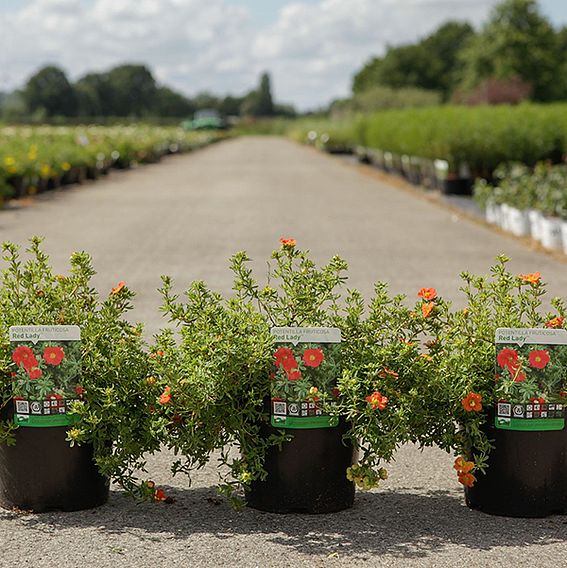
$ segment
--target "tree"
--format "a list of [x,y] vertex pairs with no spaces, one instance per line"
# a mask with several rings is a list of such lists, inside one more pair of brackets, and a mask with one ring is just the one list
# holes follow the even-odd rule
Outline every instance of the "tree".
[[420,45],[427,55],[428,64],[423,70],[423,77],[420,85],[413,85],[425,89],[441,91],[446,99],[455,87],[458,80],[459,54],[463,48],[475,35],[473,28],[468,23],[458,22],[447,22],[440,27],[432,34],[423,40]]
[[145,65],[125,64],[116,67],[110,70],[107,75],[112,111],[115,116],[134,116],[138,117],[151,115],[157,94],[157,87],[156,82],[151,72]]
[[212,109],[217,109],[220,103],[218,97],[206,91],[204,91],[199,93],[193,98],[192,102],[197,110]]
[[244,99],[244,97],[237,97],[228,95],[221,101],[218,108],[221,115],[226,117],[231,116],[238,116],[240,113],[240,109]]
[[403,88],[415,88],[442,92],[447,99],[455,83],[455,71],[458,59],[458,54],[467,40],[474,34],[472,27],[468,23],[448,22],[440,27],[433,33],[416,44],[411,44],[388,48],[383,58],[374,58],[365,65],[353,78],[353,94],[359,94],[380,86],[398,89]]
[[269,73],[265,72],[261,75],[257,101],[256,116],[268,117],[274,115],[274,106],[271,91],[271,82]]
[[554,29],[544,16],[540,14],[536,0],[506,0],[494,8],[491,16],[479,34],[472,39],[461,55],[463,70],[461,87],[465,92],[473,89],[486,79],[508,80],[517,78],[531,85],[533,89],[533,99],[541,101],[552,100],[561,96],[556,82],[558,61],[557,45],[558,39]]
[[65,73],[60,68],[53,65],[49,65],[44,67],[29,78],[23,90],[23,97],[30,113],[45,113],[46,117],[61,116],[72,116],[76,114],[77,106],[77,101],[75,92],[68,80]]
[[258,89],[251,91],[245,96],[240,108],[241,114],[243,115],[257,117],[266,117],[273,116],[274,112],[274,104],[272,99],[270,81],[270,77],[268,73],[265,72],[261,75]]
[[185,117],[189,117],[194,113],[195,109],[194,103],[181,94],[167,87],[164,86],[158,87],[155,102],[153,108],[153,112],[156,116],[167,117],[177,117],[181,118]]
[[108,116],[116,114],[112,112],[112,96],[107,73],[90,73],[81,78],[75,85],[75,89],[78,103],[78,115],[83,116],[93,117],[100,116]]

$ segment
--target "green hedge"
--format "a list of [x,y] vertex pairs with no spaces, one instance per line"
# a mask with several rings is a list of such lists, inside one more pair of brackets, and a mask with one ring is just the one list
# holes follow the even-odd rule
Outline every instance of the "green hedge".
[[443,159],[448,161],[452,170],[456,171],[462,163],[467,163],[474,175],[489,177],[498,164],[508,161],[519,161],[531,166],[542,160],[559,161],[567,152],[567,104],[540,105],[534,104],[524,104],[516,106],[480,106],[476,107],[444,106],[425,108],[382,111],[371,115],[363,115],[337,123],[328,120],[299,121],[288,130],[296,139],[305,138],[308,130],[316,130],[319,135],[326,132],[352,147],[361,146],[431,159]]

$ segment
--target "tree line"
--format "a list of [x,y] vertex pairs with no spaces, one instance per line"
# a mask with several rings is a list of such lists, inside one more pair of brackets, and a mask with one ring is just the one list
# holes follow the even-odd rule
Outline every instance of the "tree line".
[[58,118],[83,118],[128,117],[138,119],[157,117],[164,118],[190,118],[196,110],[215,109],[223,116],[250,116],[254,117],[295,116],[295,110],[290,106],[277,104],[273,101],[269,73],[262,73],[258,87],[241,96],[231,96],[219,97],[207,92],[203,92],[192,98],[186,96],[166,86],[159,85],[146,65],[134,64],[121,64],[105,72],[87,74],[73,84],[62,69],[54,65],[46,65],[32,75],[21,89],[0,99],[0,107],[5,118],[21,118],[26,117],[40,120]]
[[494,8],[489,18],[477,33],[468,23],[453,21],[443,24],[434,32],[417,43],[388,48],[383,56],[371,58],[353,77],[351,100],[335,101],[335,108],[347,107],[351,110],[370,110],[362,107],[391,100],[394,91],[402,90],[398,105],[408,101],[428,105],[433,102],[482,103],[516,103],[526,99],[543,102],[567,99],[567,26],[557,31],[541,12],[536,0],[505,0]]

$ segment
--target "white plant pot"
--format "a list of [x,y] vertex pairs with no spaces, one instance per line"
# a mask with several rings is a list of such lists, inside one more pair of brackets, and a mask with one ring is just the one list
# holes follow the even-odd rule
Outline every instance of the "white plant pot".
[[529,219],[527,210],[521,210],[511,206],[508,206],[508,223],[509,225],[508,230],[516,236],[522,237],[530,234],[530,230]]
[[491,224],[500,225],[500,205],[492,202],[488,202],[486,206],[485,215],[486,221]]
[[567,221],[562,219],[561,226],[562,241],[563,247],[563,251],[566,255],[567,253]]
[[541,222],[543,218],[541,211],[533,209],[528,210],[528,214],[530,225],[530,233],[532,238],[537,241],[541,242],[542,231],[541,230]]
[[505,231],[509,231],[509,225],[510,227],[509,218],[509,213],[510,207],[509,205],[504,203],[500,207],[500,217],[501,221],[500,224],[500,228],[504,230]]
[[561,227],[562,223],[561,219],[556,217],[546,217],[544,216],[541,221],[541,243],[546,249],[563,249],[562,232]]

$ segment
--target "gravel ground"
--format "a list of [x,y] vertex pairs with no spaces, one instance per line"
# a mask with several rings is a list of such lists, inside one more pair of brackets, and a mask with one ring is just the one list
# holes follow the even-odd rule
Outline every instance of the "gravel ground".
[[[191,155],[169,158],[162,164],[114,174],[97,183],[50,193],[0,212],[0,238],[23,244],[31,234],[42,234],[57,271],[64,271],[71,251],[83,249],[92,253],[98,273],[95,283],[104,294],[121,279],[139,293],[132,318],[146,321],[148,337],[164,324],[158,313],[160,274],[172,274],[182,290],[192,279],[203,278],[219,291],[229,291],[231,282],[226,260],[236,250],[247,249],[260,270],[280,236],[292,236],[320,262],[338,253],[350,263],[350,284],[369,294],[378,278],[412,297],[421,286],[431,286],[457,302],[458,274],[462,269],[485,273],[496,254],[504,252],[513,258],[512,270],[525,273],[540,270],[553,294],[565,295],[567,276],[564,258],[543,253],[527,241],[504,236],[463,215],[367,168],[340,161],[277,138],[243,138],[224,143]],[[114,487],[108,504],[97,509],[74,513],[25,514],[0,509],[0,566],[68,567],[195,566],[279,567],[400,566],[564,566],[567,553],[567,517],[533,520],[492,517],[467,509],[451,466],[453,459],[438,450],[403,446],[389,470],[391,478],[375,491],[357,494],[354,509],[331,515],[274,515],[249,509],[235,513],[215,492],[216,474],[212,466],[195,474],[190,485],[186,477],[171,478],[168,470],[171,457],[166,451],[149,457],[149,474],[175,498],[175,504],[137,504]]]

